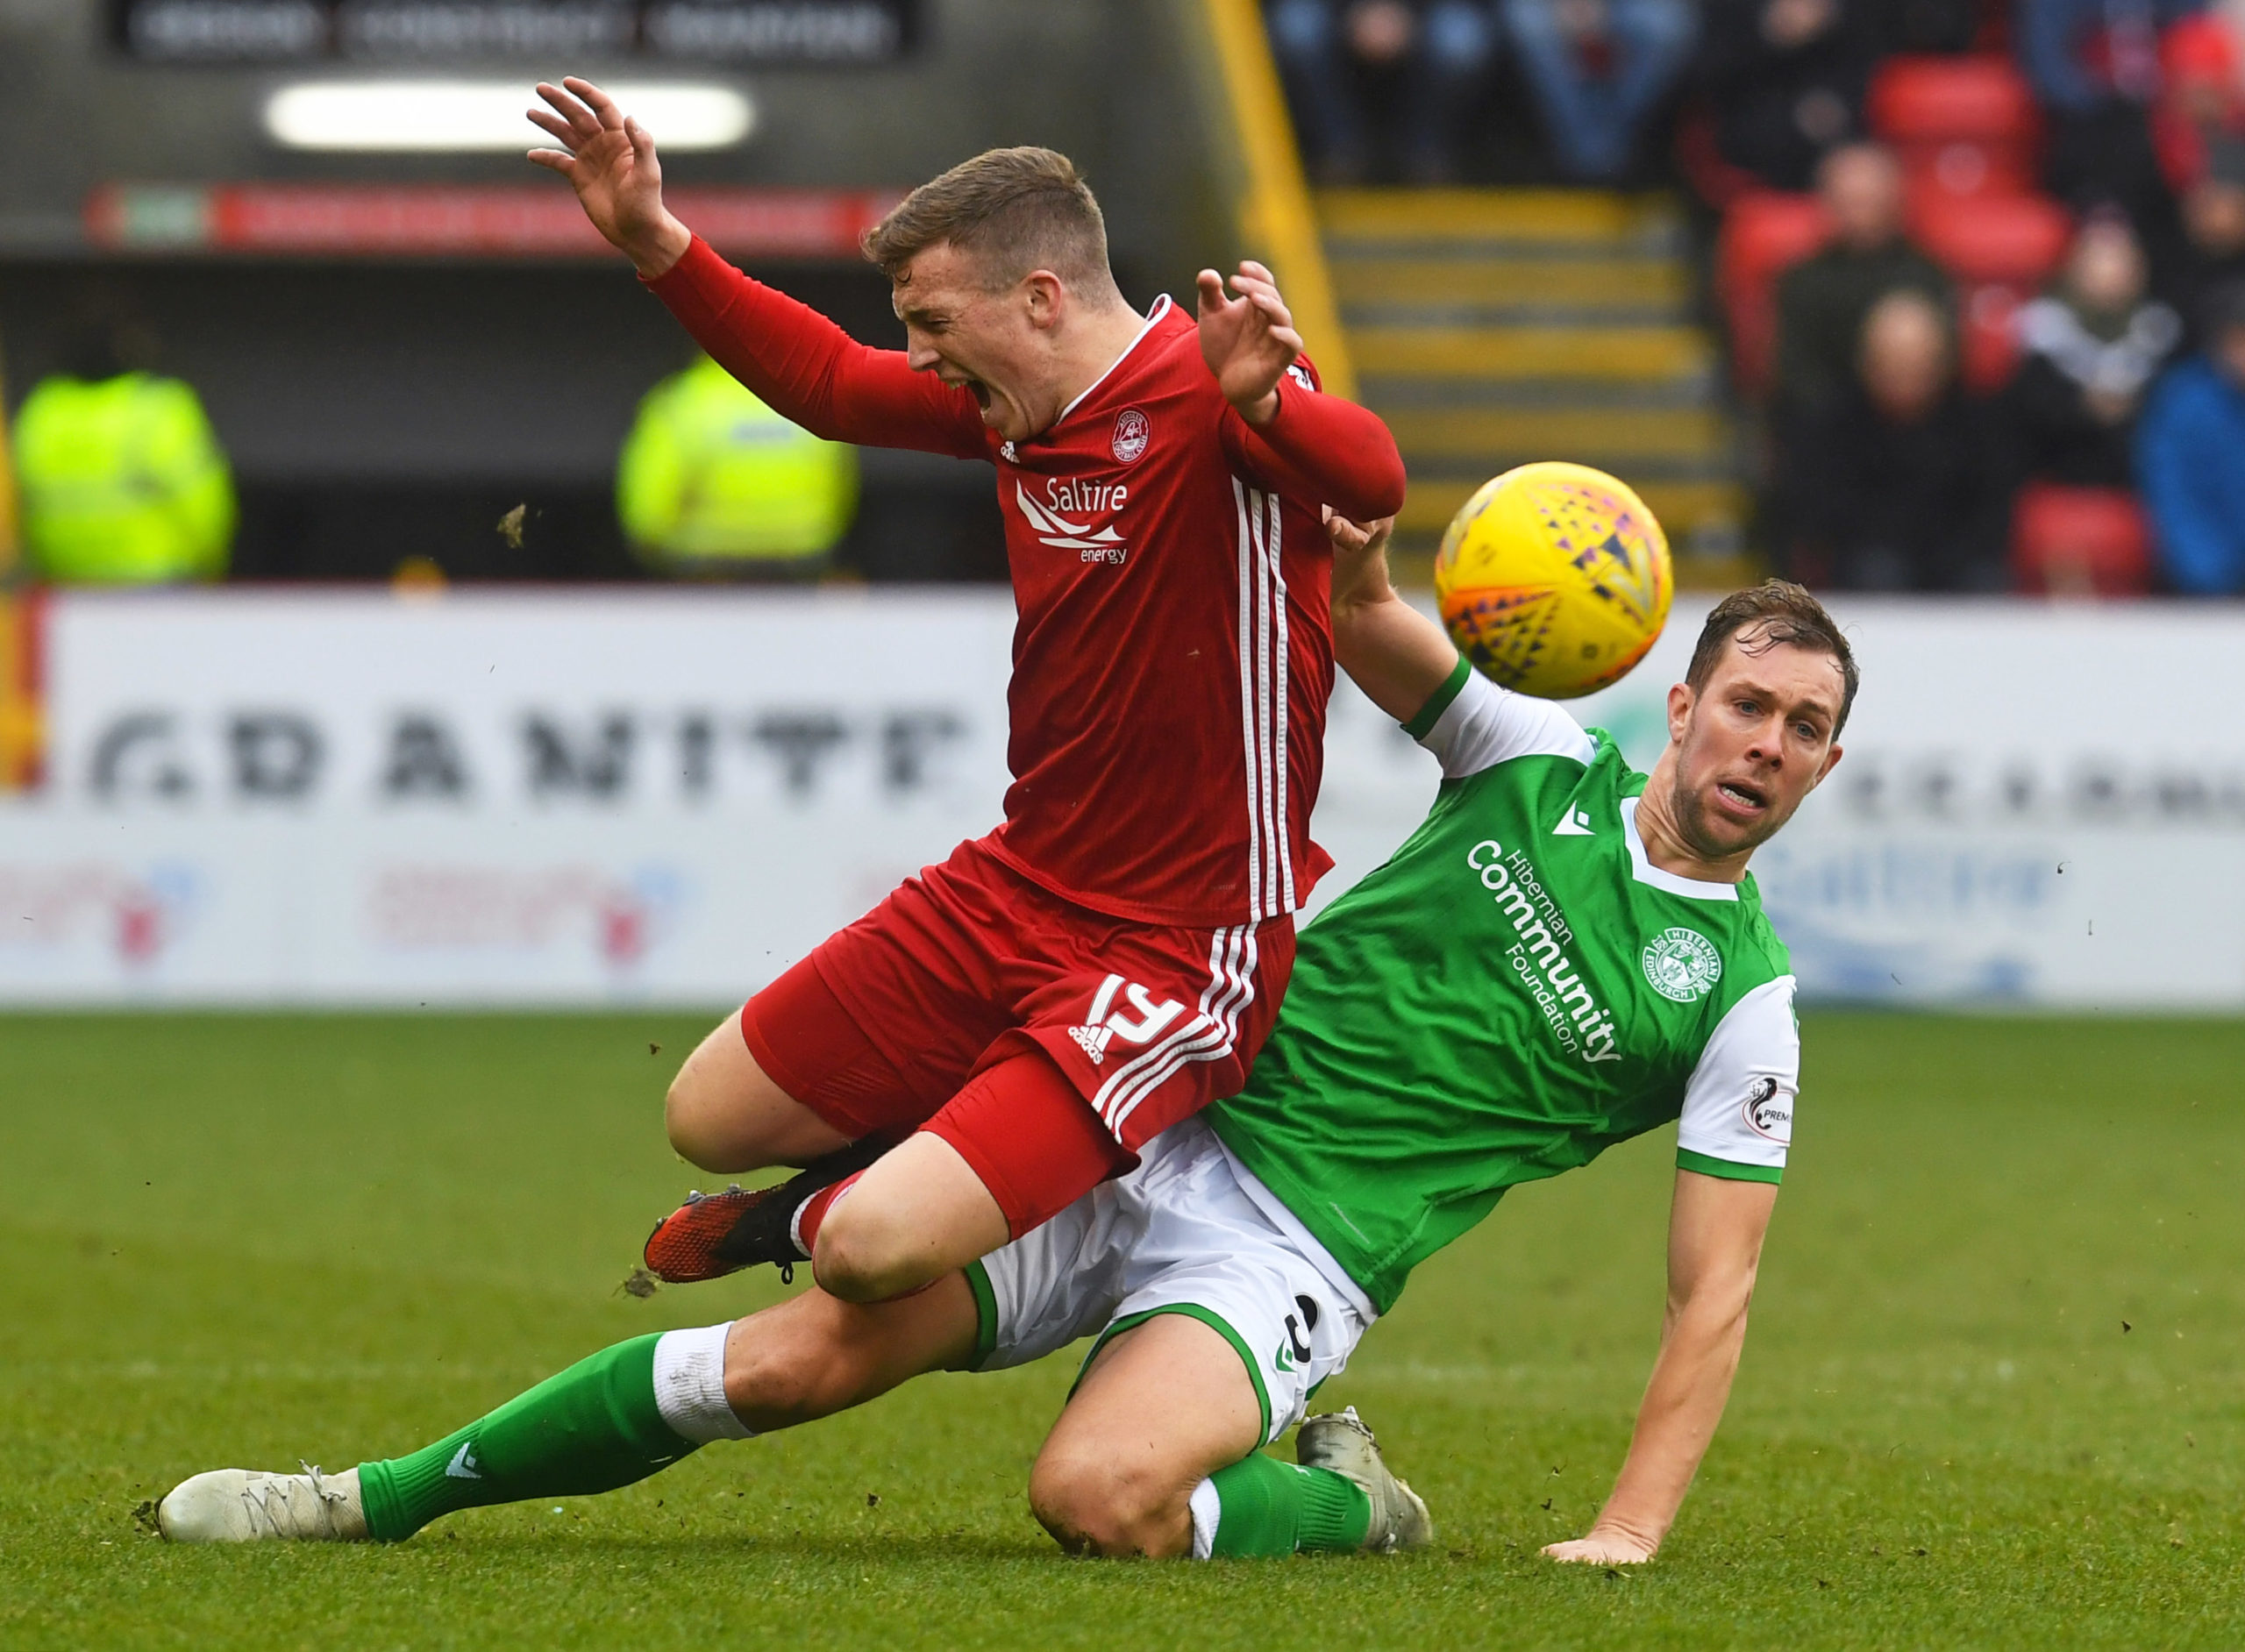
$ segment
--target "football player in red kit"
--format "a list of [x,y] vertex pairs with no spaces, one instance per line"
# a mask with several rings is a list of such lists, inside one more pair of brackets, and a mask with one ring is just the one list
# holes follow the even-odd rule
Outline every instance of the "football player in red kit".
[[1229,284],[1202,270],[1195,318],[1161,297],[1141,316],[1115,286],[1098,205],[1066,158],[1040,148],[992,150],[915,190],[866,238],[866,254],[889,276],[908,349],[880,351],[731,267],[664,208],[654,140],[595,86],[540,84],[532,118],[560,145],[531,157],[569,179],[589,217],[707,351],[775,409],[825,438],[980,458],[994,465],[1016,604],[1005,820],[817,948],[710,1033],[672,1084],[666,1118],[677,1150],[707,1171],[807,1165],[781,1188],[690,1201],[649,1241],[649,1264],[671,1279],[809,1258],[830,1293],[869,1301],[919,1287],[1031,1228],[1122,1168],[1160,1129],[1238,1088],[1274,1016],[1293,958],[1293,916],[1329,862],[1308,838],[1332,671],[1324,506],[1358,522],[1393,515],[1404,494],[1400,456],[1377,417],[1321,391],[1268,270],[1245,263]]

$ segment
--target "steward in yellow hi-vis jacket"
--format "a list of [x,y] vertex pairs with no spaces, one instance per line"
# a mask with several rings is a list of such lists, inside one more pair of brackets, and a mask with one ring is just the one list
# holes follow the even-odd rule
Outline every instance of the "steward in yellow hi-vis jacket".
[[36,385],[18,412],[14,435],[24,541],[30,571],[40,580],[73,584],[146,584],[222,578],[236,520],[236,500],[228,463],[196,395],[185,382],[135,370],[92,380],[58,374]]
[[642,558],[660,569],[691,573],[818,572],[852,522],[858,497],[858,463],[854,447],[818,438],[768,408],[716,362],[706,359],[660,383],[645,398],[618,462],[617,502],[622,526]]

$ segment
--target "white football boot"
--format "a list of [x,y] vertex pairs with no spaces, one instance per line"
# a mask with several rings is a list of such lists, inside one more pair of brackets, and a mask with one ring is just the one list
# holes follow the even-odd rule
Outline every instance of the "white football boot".
[[1381,1553],[1424,1547],[1434,1540],[1433,1523],[1424,1501],[1386,1467],[1373,1435],[1351,1406],[1338,1413],[1309,1417],[1301,1425],[1296,1440],[1297,1461],[1303,1466],[1328,1469],[1348,1478],[1364,1491],[1372,1508],[1365,1546],[1366,1551]]
[[241,1542],[270,1540],[346,1542],[370,1540],[355,1468],[331,1477],[314,1465],[301,1463],[302,1473],[288,1474],[227,1469],[200,1473],[181,1483],[162,1499],[156,1511],[157,1526],[167,1539],[182,1542]]

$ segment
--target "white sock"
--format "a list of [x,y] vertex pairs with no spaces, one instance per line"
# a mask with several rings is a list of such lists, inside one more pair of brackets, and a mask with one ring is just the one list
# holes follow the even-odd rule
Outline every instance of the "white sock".
[[720,1440],[751,1438],[755,1432],[739,1421],[726,1398],[723,1383],[727,1338],[731,1328],[729,1322],[704,1328],[668,1332],[660,1337],[654,1350],[652,1376],[657,1403],[664,1422],[682,1438],[701,1445]]
[[1196,1485],[1188,1500],[1193,1535],[1191,1555],[1196,1560],[1209,1560],[1221,1513],[1221,1497],[1212,1478],[1204,1478]]

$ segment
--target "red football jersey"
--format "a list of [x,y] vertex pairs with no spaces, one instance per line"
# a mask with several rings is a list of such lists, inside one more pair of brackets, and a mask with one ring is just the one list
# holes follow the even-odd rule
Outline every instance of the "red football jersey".
[[1194,320],[1163,297],[1129,349],[1038,438],[1005,443],[984,424],[973,394],[907,367],[903,352],[860,346],[823,317],[734,270],[699,240],[679,265],[651,285],[707,350],[777,410],[829,439],[926,449],[994,462],[1018,614],[1008,689],[1010,786],[991,848],[1025,876],[1065,898],[1118,918],[1215,929],[1294,911],[1332,862],[1309,838],[1333,671],[1329,615],[1330,560],[1319,505],[1360,521],[1393,513],[1402,499],[1402,466],[1386,428],[1362,408],[1321,394],[1306,361],[1290,369],[1276,418],[1255,429],[1230,408],[1201,353]]

